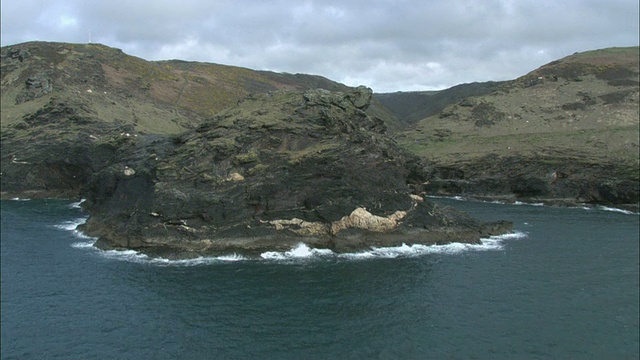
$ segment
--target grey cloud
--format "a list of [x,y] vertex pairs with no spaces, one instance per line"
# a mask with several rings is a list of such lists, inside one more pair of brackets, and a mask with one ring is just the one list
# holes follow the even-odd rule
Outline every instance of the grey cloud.
[[379,91],[414,90],[448,87],[463,82],[510,79],[523,74],[547,62],[574,52],[612,46],[638,46],[638,4],[636,0],[543,0],[533,1],[521,0],[453,1],[441,0],[297,1],[165,0],[147,1],[115,0],[108,2],[97,0],[24,0],[20,2],[2,3],[2,45],[37,39],[53,41],[85,42],[90,28],[94,41],[121,48],[128,53],[148,59],[176,58],[222,63],[258,69],[319,74],[352,85],[363,83]]

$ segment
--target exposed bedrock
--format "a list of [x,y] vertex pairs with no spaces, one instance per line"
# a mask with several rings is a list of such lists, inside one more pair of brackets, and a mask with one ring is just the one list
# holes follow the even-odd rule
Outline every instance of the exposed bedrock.
[[405,152],[386,136],[384,123],[364,113],[371,97],[371,90],[361,87],[349,92],[339,93],[316,90],[304,92],[278,92],[249,97],[237,107],[222,112],[192,131],[174,137],[134,138],[126,152],[121,151],[117,160],[95,173],[83,191],[91,217],[84,227],[85,232],[99,237],[98,246],[105,248],[132,248],[156,255],[182,257],[235,252],[254,253],[270,250],[287,250],[300,242],[337,251],[355,251],[373,246],[398,245],[416,243],[478,242],[480,238],[509,231],[511,223],[484,224],[463,213],[425,201],[412,183],[425,177],[426,169],[417,158]]
[[488,156],[469,162],[452,163],[446,166],[434,166],[423,189],[431,194],[465,196],[481,198],[531,202],[541,202],[558,205],[601,204],[626,208],[637,212],[640,195],[640,185],[637,180],[637,170],[634,165],[589,162],[585,159],[565,157],[547,157],[513,156],[505,157]]

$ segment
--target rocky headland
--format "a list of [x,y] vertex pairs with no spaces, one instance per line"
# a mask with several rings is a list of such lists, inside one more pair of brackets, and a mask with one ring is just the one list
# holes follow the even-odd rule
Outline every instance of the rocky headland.
[[238,252],[254,254],[270,250],[287,250],[302,242],[312,247],[332,249],[337,252],[356,251],[375,246],[396,246],[405,243],[437,244],[455,241],[478,242],[481,237],[502,233],[511,229],[508,222],[484,224],[452,209],[440,208],[424,199],[411,182],[421,180],[425,166],[416,157],[407,153],[385,135],[386,127],[381,120],[369,117],[364,111],[370,102],[371,90],[361,87],[348,92],[329,92],[323,89],[300,92],[281,91],[248,97],[237,106],[220,113],[193,130],[170,137],[128,137],[127,145],[120,148],[117,161],[93,175],[85,189],[86,208],[92,215],[82,229],[99,238],[97,246],[104,248],[128,248],[163,256],[189,256]]
[[455,241],[478,242],[480,238],[509,231],[510,222],[485,224],[451,208],[435,205],[425,195],[465,196],[493,200],[542,202],[561,205],[598,204],[638,209],[638,48],[609,49],[579,54],[548,64],[518,79],[509,82],[464,84],[442,91],[374,95],[367,87],[350,88],[318,76],[281,74],[213,64],[178,61],[149,62],[98,44],[82,45],[38,42],[2,47],[1,197],[55,197],[85,199],[83,206],[90,216],[82,230],[99,238],[97,246],[107,249],[125,248],[170,258],[239,252],[247,254],[289,249],[299,243],[340,252],[403,244],[441,244]]

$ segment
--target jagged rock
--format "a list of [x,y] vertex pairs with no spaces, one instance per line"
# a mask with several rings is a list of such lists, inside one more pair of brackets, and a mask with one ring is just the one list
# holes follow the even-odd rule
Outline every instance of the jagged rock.
[[[84,192],[86,209],[92,214],[84,228],[90,235],[99,236],[98,246],[105,248],[132,248],[155,255],[172,256],[191,256],[238,251],[248,253],[278,249],[285,250],[301,241],[311,246],[332,248],[337,251],[351,251],[376,246],[457,241],[476,242],[491,228],[453,209],[438,208],[414,194],[409,179],[422,170],[420,160],[408,154],[380,131],[376,121],[363,112],[371,98],[371,90],[361,87],[350,92],[334,93],[323,91],[291,92],[283,91],[251,96],[236,107],[222,112],[199,127],[176,138],[156,138],[152,143],[141,136],[129,142],[129,148],[118,161],[136,171],[129,175],[116,172],[117,164],[95,173]],[[505,232],[510,226],[506,224],[494,232]]]
[[31,57],[31,53],[27,50],[26,49],[22,49],[14,48],[15,49],[11,49],[8,53],[8,57],[12,59],[16,59],[21,62],[22,62],[30,57]]
[[25,83],[25,88],[21,93],[17,95],[16,99],[16,103],[19,104],[42,96],[52,91],[53,91],[53,84],[51,79],[44,73],[39,73],[32,76],[28,77]]

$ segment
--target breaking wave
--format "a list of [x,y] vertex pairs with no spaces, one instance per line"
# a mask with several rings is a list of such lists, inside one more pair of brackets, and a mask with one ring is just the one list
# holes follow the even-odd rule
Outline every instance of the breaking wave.
[[[115,260],[163,266],[193,266],[245,261],[284,262],[296,262],[309,260],[332,259],[341,259],[354,260],[365,259],[414,257],[432,254],[456,254],[468,251],[483,251],[500,250],[504,248],[504,242],[508,240],[525,238],[528,234],[518,231],[503,235],[481,239],[480,243],[476,244],[458,243],[452,243],[444,245],[424,245],[418,244],[408,245],[404,244],[396,247],[373,247],[369,250],[351,253],[336,253],[329,249],[323,249],[311,248],[304,243],[300,243],[290,250],[281,252],[275,251],[264,252],[257,258],[248,257],[234,253],[220,256],[208,257],[200,257],[188,259],[171,259],[152,257],[134,250],[101,250],[94,246],[97,238],[88,236],[77,230],[78,226],[86,222],[89,217],[82,217],[53,226],[59,229],[72,232],[74,236],[82,241],[73,242],[70,246],[77,249],[91,251],[102,257]],[[80,205],[81,202],[75,204]]]
[[627,210],[623,209],[609,207],[603,206],[598,206],[597,209],[605,211],[616,212],[625,214],[630,215],[639,215],[640,213]]
[[233,254],[214,257],[200,257],[188,259],[171,259],[150,257],[142,253],[132,250],[102,250],[94,248],[98,253],[102,257],[115,260],[154,265],[161,266],[194,266],[214,264],[229,262],[246,261],[250,259],[238,254]]
[[397,247],[373,247],[370,251],[348,254],[340,254],[339,257],[358,259],[381,258],[414,257],[430,254],[456,254],[468,251],[481,251],[500,250],[504,248],[503,241],[511,239],[518,239],[526,237],[526,234],[522,232],[518,232],[499,236],[495,236],[485,239],[481,239],[481,243],[477,244],[457,243],[453,243],[442,245],[424,245],[418,244],[408,245],[404,244]]
[[89,250],[105,258],[116,260],[147,264],[162,265],[187,266],[202,265],[224,262],[232,262],[246,260],[250,259],[238,254],[232,254],[214,257],[201,257],[189,259],[170,259],[149,257],[145,254],[132,250],[102,250],[95,247],[96,237],[90,237],[77,230],[77,227],[85,222],[88,218],[84,217],[70,221],[66,221],[58,225],[54,225],[56,228],[72,232],[75,237],[83,241],[73,242],[70,246],[77,249]]
[[523,232],[515,232],[499,236],[494,236],[484,239],[478,244],[453,243],[444,245],[422,245],[418,244],[410,245],[405,244],[395,247],[373,247],[369,250],[351,253],[336,253],[329,249],[323,249],[311,248],[304,243],[300,243],[290,250],[281,252],[273,251],[263,252],[258,258],[252,258],[237,254],[232,254],[213,257],[200,257],[189,259],[171,259],[150,257],[142,253],[132,250],[101,250],[94,247],[95,238],[84,237],[90,240],[71,244],[72,247],[80,249],[88,249],[105,258],[122,261],[163,266],[195,266],[243,261],[262,262],[295,263],[302,261],[308,261],[328,259],[360,260],[365,259],[384,259],[417,257],[432,254],[456,254],[468,251],[487,251],[503,249],[505,240],[522,239],[528,235]]
[[87,199],[81,199],[80,201],[72,203],[69,206],[69,208],[76,209],[80,209],[82,208],[81,205]]

